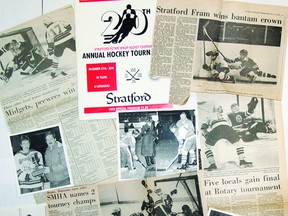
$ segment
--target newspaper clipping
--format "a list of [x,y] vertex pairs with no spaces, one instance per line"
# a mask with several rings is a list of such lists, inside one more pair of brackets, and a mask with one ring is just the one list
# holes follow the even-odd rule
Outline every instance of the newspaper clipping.
[[[12,134],[20,134],[29,131],[36,136],[39,129],[51,127],[57,125],[62,128],[61,140],[67,151],[67,156],[70,166],[72,179],[75,185],[89,184],[117,178],[117,148],[115,120],[80,121],[78,117],[78,102],[77,87],[76,64],[74,14],[72,6],[68,6],[49,13],[1,33],[0,35],[1,89],[0,97],[2,109],[9,128]],[[35,196],[38,202],[43,202],[39,192]],[[43,151],[41,154],[46,168],[45,156]],[[45,149],[48,145],[44,143],[40,149]],[[10,161],[14,161],[12,155]]]
[[110,215],[119,216],[123,215],[128,216],[151,216],[155,215],[188,216],[193,215],[198,216],[203,215],[198,176],[190,173],[181,173],[176,175],[168,175],[164,177],[144,178],[140,179],[114,182],[102,184],[95,184],[49,191],[46,194],[46,200],[49,216],[54,215],[84,215],[105,216]]
[[284,205],[287,200],[287,181],[283,140],[282,124],[282,120],[277,113],[282,113],[279,104],[275,101],[267,99],[234,95],[213,95],[204,93],[198,95],[198,124],[201,150],[202,168],[199,173],[203,199],[203,208],[206,213],[208,206],[241,215],[287,215],[287,210]]
[[[148,215],[193,215],[202,215],[202,209],[200,192],[198,184],[198,179],[197,175],[188,174],[180,174],[176,175],[171,175],[159,178],[160,177],[125,181],[115,183],[114,186],[100,185],[98,188],[100,199],[101,212],[103,216],[112,214],[113,215],[145,216]],[[113,214],[114,210],[120,212],[120,214]],[[134,193],[127,193],[127,188]]]
[[99,202],[97,188],[98,187],[94,184],[86,185],[81,186],[60,189],[53,191],[48,191],[46,194],[46,200],[48,216],[53,216],[72,215],[77,216],[92,215],[96,216],[99,215]]
[[150,76],[155,77],[171,77],[170,96],[170,103],[182,104],[189,95],[189,91],[217,93],[229,93],[281,100],[282,96],[282,88],[287,31],[286,25],[288,9],[284,7],[270,6],[224,1],[195,1],[181,0],[176,2],[171,0],[158,0],[157,5],[152,54],[152,62]]

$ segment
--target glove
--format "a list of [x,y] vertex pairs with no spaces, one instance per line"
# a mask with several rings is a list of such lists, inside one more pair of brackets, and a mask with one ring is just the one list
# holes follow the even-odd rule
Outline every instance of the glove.
[[208,124],[204,123],[202,123],[201,128],[201,130],[206,129],[210,128],[209,127]]
[[225,57],[224,56],[224,61],[226,61],[228,63],[233,63],[233,60],[229,59]]
[[211,71],[209,70],[211,70],[209,66],[207,64],[203,64],[202,68],[205,70]]
[[258,99],[256,97],[252,97],[250,101],[247,105],[248,109],[248,113],[253,114],[256,107],[258,103]]
[[175,194],[177,194],[177,189],[175,189],[170,192],[171,196]]
[[150,195],[153,191],[151,189],[148,189],[147,191]]

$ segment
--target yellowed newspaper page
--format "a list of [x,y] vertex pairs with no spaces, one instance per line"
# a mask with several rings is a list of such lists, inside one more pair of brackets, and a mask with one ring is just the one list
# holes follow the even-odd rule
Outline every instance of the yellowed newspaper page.
[[189,95],[189,91],[216,93],[227,93],[260,97],[280,100],[282,96],[282,90],[287,31],[286,25],[287,21],[287,7],[276,6],[224,1],[213,1],[209,0],[197,1],[180,0],[176,2],[171,0],[158,0],[157,5],[152,54],[152,62],[150,74],[153,77],[167,77],[171,78],[170,97],[170,103],[182,104]]
[[[58,179],[45,178],[51,173],[58,169],[55,163],[49,167],[48,162],[50,157],[46,157],[50,149],[45,133],[51,129],[57,141],[57,145],[65,148],[65,160],[70,173],[68,183],[64,186],[89,184],[117,178],[116,129],[114,120],[103,120],[79,121],[78,116],[78,100],[76,68],[76,55],[74,17],[74,10],[70,5],[27,22],[1,33],[0,40],[0,57],[1,67],[0,84],[1,88],[0,99],[3,112],[12,136],[10,138],[12,150],[11,157],[12,162],[16,154],[22,152],[22,137],[30,138],[30,148],[39,152],[38,157],[43,159],[43,166],[50,168],[42,175],[43,179],[37,177],[37,181],[43,181],[44,187],[36,191],[30,187],[28,193],[34,193],[37,204],[44,201],[42,191],[54,189],[53,183],[64,180],[57,175]],[[59,160],[59,164],[65,161],[61,156],[55,161]],[[28,184],[32,177],[26,181],[23,176],[23,183]],[[19,184],[17,178],[15,177],[15,185]],[[57,189],[64,184],[58,184]],[[15,176],[18,174],[15,168]],[[19,187],[19,194],[22,193]]]
[[95,215],[95,216],[99,215],[99,205],[98,190],[96,184],[88,184],[83,186],[64,188],[66,189],[59,189],[54,191],[50,191],[46,193],[47,216],[51,216],[72,215],[76,216],[85,215]]
[[220,95],[203,94],[198,94],[198,113],[199,119],[198,123],[201,152],[202,169],[199,171],[204,213],[210,207],[241,215],[287,215],[287,209],[286,205],[287,199],[287,178],[282,123],[280,102],[267,99],[224,94]]

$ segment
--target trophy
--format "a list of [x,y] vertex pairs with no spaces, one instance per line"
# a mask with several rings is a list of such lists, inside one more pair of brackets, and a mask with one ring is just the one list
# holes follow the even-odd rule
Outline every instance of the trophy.
[[32,162],[35,166],[32,172],[32,175],[33,177],[42,176],[46,169],[44,166],[39,164],[40,160],[40,159],[37,154],[37,152],[33,153],[31,156],[31,160]]

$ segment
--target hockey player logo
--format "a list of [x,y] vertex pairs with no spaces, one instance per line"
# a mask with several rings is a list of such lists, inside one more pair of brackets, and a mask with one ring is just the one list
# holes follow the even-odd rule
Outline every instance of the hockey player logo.
[[122,16],[117,13],[118,12],[112,11],[108,11],[103,14],[101,18],[102,22],[107,22],[107,26],[102,35],[104,38],[104,44],[114,43],[115,44],[120,43],[130,34],[136,35],[140,35],[144,34],[147,30],[148,26],[148,20],[146,14],[147,13],[151,11],[149,10],[141,10],[133,9],[131,5],[127,4],[122,14]]
[[243,117],[242,119],[241,115],[237,115],[236,118],[235,118],[238,123],[243,121]]

